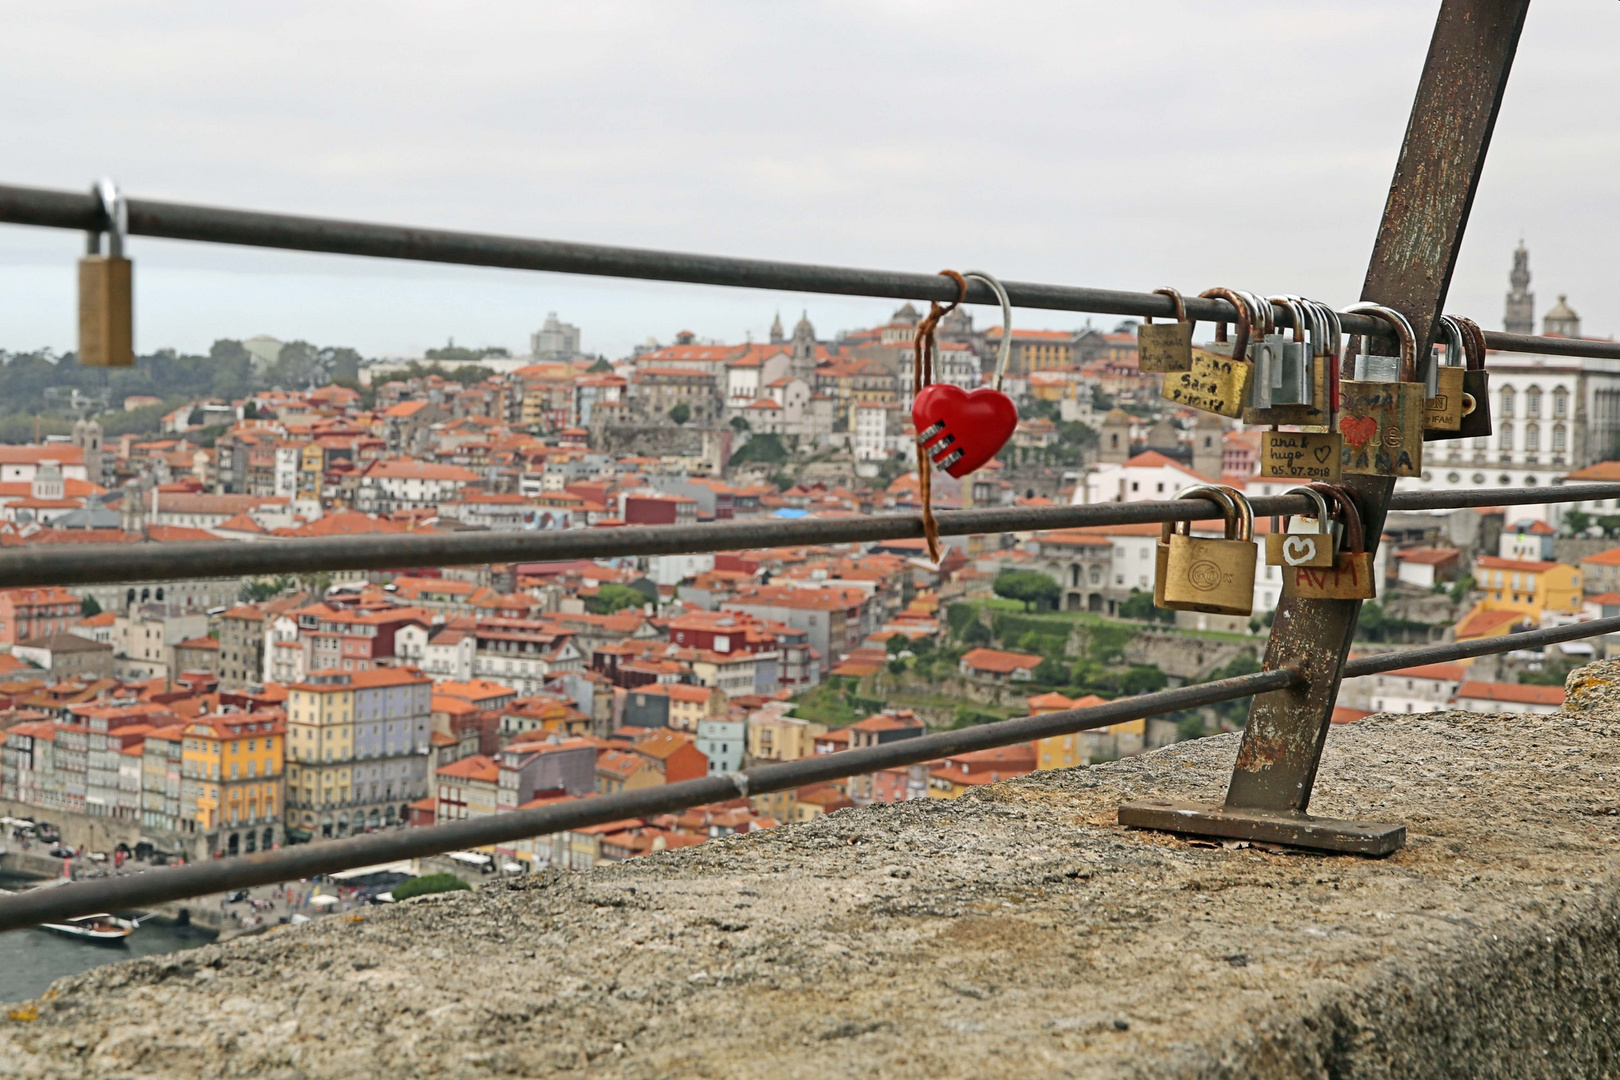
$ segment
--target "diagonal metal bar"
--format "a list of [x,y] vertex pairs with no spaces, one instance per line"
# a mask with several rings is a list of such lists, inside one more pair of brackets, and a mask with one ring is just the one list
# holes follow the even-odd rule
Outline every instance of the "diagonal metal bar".
[[[1528,0],[1443,0],[1364,284],[1361,298],[1394,307],[1411,321],[1424,356],[1444,304],[1528,6]],[[1227,808],[1299,814],[1306,812],[1361,601],[1284,599],[1277,611],[1264,667],[1297,667],[1308,677],[1300,686],[1259,696],[1253,702],[1226,799]],[[1369,550],[1380,534],[1393,487],[1392,477],[1348,477],[1361,501]]]

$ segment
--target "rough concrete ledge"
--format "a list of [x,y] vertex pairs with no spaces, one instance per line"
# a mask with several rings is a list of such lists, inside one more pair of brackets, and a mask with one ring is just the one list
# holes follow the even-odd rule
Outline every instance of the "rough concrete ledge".
[[580,876],[552,875],[443,896],[68,978],[0,1027],[0,1076],[13,1077],[668,1077],[1440,1077],[1606,1076],[1620,1074],[1620,891],[1616,881],[1620,762],[1620,665],[1586,672],[1569,711],[1551,716],[1441,715],[1372,718],[1331,732],[1313,809],[1328,815],[1408,823],[1409,846],[1385,860],[1203,846],[1117,827],[1113,807],[1122,796],[1219,797],[1236,749],[1231,736],[1202,740],[1106,766],[1037,775],[957,801],[866,808],[753,838],[733,838]]

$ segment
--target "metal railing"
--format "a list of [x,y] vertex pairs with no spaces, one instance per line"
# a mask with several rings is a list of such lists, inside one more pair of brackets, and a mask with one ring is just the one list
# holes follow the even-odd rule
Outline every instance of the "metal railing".
[[[1620,631],[1619,618],[1346,661],[1361,601],[1289,598],[1280,603],[1261,672],[1080,709],[1012,720],[654,788],[488,817],[83,883],[0,900],[0,929],[110,908],[128,907],[544,834],[773,791],[1253,696],[1224,806],[1124,803],[1119,821],[1187,832],[1275,840],[1340,851],[1386,854],[1405,840],[1402,826],[1313,819],[1306,812],[1341,678]],[[1411,321],[1421,356],[1434,338],[1527,10],[1528,0],[1443,0],[1360,297],[1395,308]],[[366,537],[255,544],[184,544],[0,551],[0,586],[151,579],[481,562],[523,562],[922,537],[921,516],[880,515],[827,521],[759,522],[547,534]],[[643,250],[270,214],[132,199],[126,204],[131,235],[363,256],[728,286],[930,301],[955,300],[955,284],[937,276]],[[939,515],[942,535],[1212,518],[1213,510],[1195,504],[1158,502],[1028,509],[973,510]],[[1347,476],[1370,540],[1376,541],[1388,510],[1582,501],[1617,497],[1620,484],[1394,494],[1390,476]],[[1009,299],[1019,307],[1171,318],[1173,301],[1161,295],[1008,281]],[[98,232],[107,227],[99,199],[78,193],[0,186],[0,222]],[[1486,333],[1490,349],[1620,360],[1620,343]],[[1192,319],[1232,321],[1237,312],[1225,301],[1193,298],[1186,305]],[[1310,507],[1302,496],[1254,499],[1259,514],[1302,512]],[[1381,337],[1386,325],[1367,316],[1346,315],[1346,331]],[[965,296],[969,303],[994,303],[989,286],[974,282]],[[1291,326],[1289,310],[1276,307],[1275,323]]]

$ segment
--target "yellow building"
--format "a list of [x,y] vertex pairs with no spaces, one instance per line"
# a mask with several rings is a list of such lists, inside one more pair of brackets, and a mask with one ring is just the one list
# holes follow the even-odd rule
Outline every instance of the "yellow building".
[[[1037,771],[1072,767],[1089,764],[1083,745],[1083,733],[1047,737],[1034,741]],[[1105,699],[1093,694],[1071,700],[1060,693],[1052,692],[1027,699],[1031,714],[1035,716],[1073,709],[1090,707],[1107,703]],[[1137,719],[1112,725],[1100,730],[1108,734],[1128,734],[1143,735],[1145,731],[1145,719]]]
[[298,493],[302,498],[320,498],[324,474],[324,450],[318,443],[311,441],[303,446],[300,457],[300,474],[298,480]]
[[315,672],[304,682],[291,686],[287,702],[287,826],[297,827],[300,814],[310,819],[305,826],[312,831],[316,816],[326,817],[332,808],[347,806],[351,799],[354,746],[354,688],[349,673]]
[[792,761],[813,755],[815,737],[827,733],[825,725],[787,716],[772,715],[763,710],[750,716],[747,731],[747,751],[751,761]]
[[1485,594],[1475,610],[1494,611],[1516,611],[1532,617],[1539,624],[1546,613],[1571,614],[1581,612],[1583,599],[1581,574],[1575,566],[1554,562],[1509,559],[1487,556],[1475,561],[1476,587]]
[[[199,832],[223,831],[273,822],[280,811],[286,730],[277,712],[225,713],[197,718],[185,724],[182,745],[182,791],[192,793],[181,813],[192,817]],[[240,840],[233,834],[227,846],[229,854],[235,854]]]

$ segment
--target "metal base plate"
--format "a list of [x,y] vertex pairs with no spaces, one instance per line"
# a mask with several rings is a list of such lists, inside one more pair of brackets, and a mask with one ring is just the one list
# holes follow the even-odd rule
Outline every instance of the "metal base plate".
[[1385,856],[1404,846],[1407,832],[1404,825],[1317,818],[1301,814],[1282,814],[1179,801],[1145,800],[1121,803],[1118,814],[1119,825],[1209,837],[1267,842],[1333,852]]

